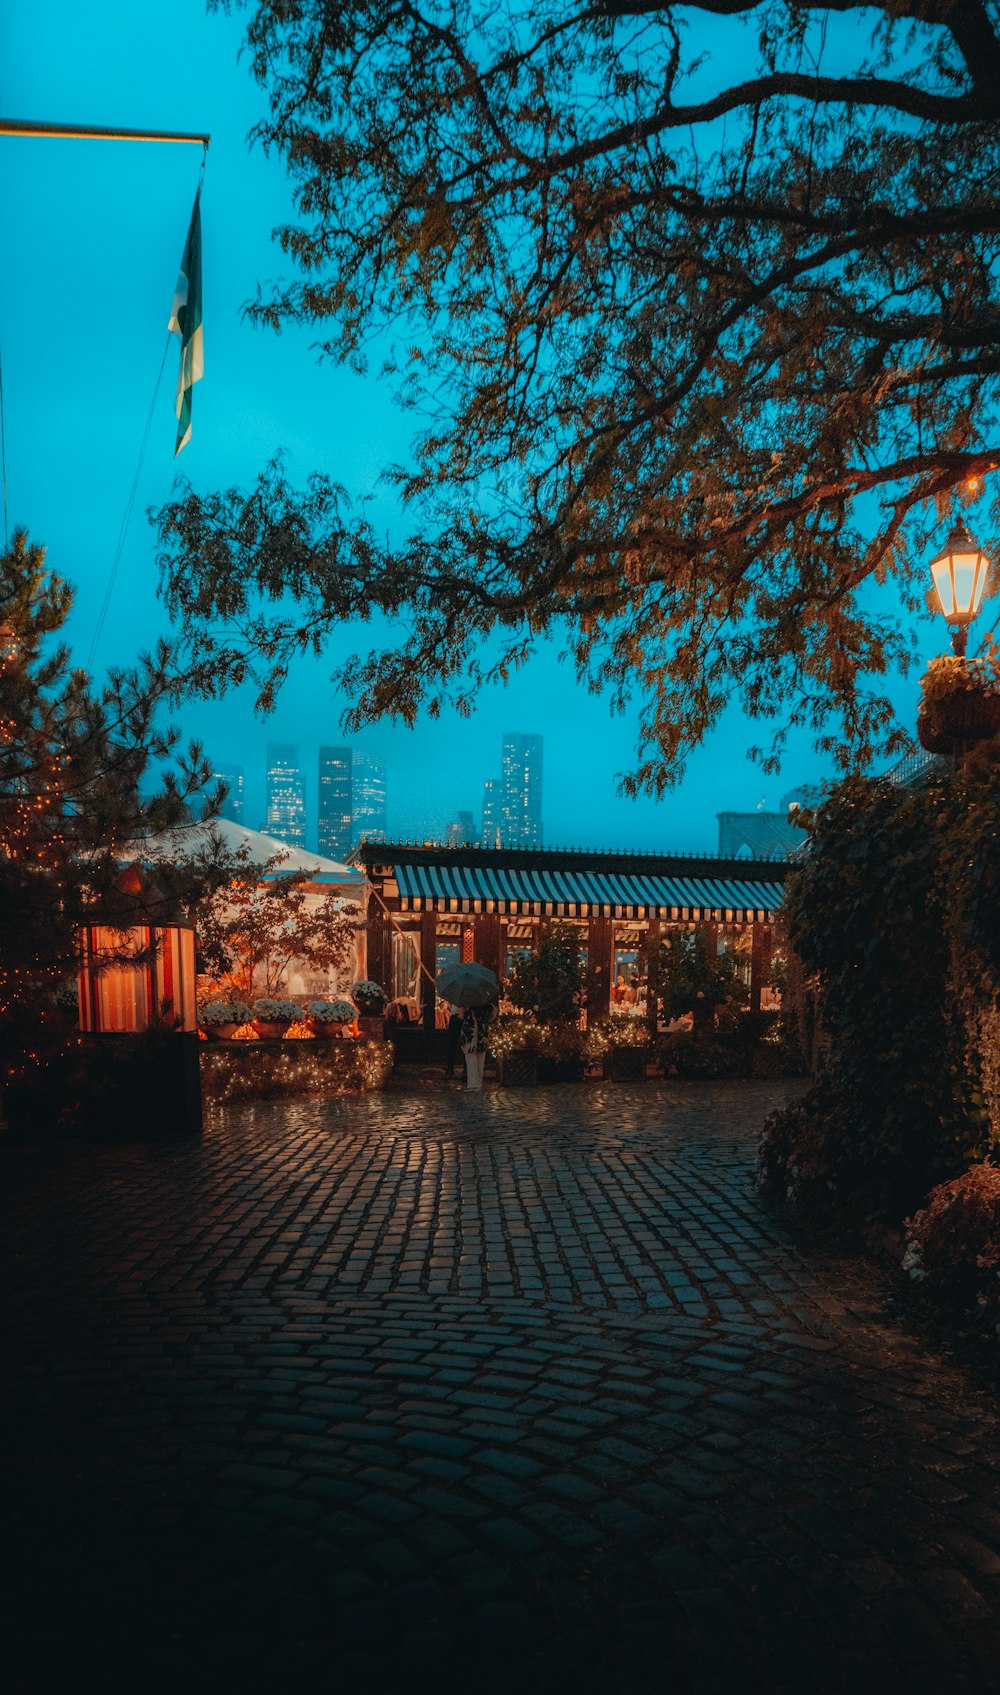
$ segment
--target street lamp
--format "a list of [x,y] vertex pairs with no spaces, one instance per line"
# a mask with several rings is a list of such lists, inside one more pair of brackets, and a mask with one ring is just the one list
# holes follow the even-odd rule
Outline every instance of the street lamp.
[[953,650],[956,656],[964,659],[969,625],[979,613],[989,566],[988,558],[960,520],[950,532],[944,550],[932,563],[930,568],[940,609],[950,628]]

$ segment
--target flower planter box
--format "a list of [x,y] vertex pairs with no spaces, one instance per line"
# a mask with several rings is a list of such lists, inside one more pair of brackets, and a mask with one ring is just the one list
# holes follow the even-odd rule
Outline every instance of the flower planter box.
[[347,1093],[363,1093],[382,1088],[392,1067],[392,1048],[385,1044],[371,1046],[354,1038],[335,1037],[324,1041],[263,1041],[240,1043],[238,1054],[235,1044],[201,1044],[201,1069],[206,1099],[218,1105],[240,1100],[275,1099],[295,1095],[332,1096]]
[[646,1047],[623,1046],[610,1049],[605,1057],[604,1074],[607,1079],[620,1082],[643,1081],[645,1074],[647,1051]]
[[288,1027],[287,1022],[275,1022],[260,1020],[254,1020],[253,1025],[258,1037],[262,1039],[279,1039],[283,1037]]
[[234,1023],[212,1024],[205,1023],[203,1027],[209,1040],[232,1040],[239,1026]]
[[366,1014],[360,1013],[358,1019],[362,1037],[368,1040],[385,1041],[385,1023],[384,1014]]
[[564,1059],[555,1059],[540,1055],[538,1062],[538,1082],[543,1084],[552,1083],[574,1083],[582,1080],[584,1071],[584,1060],[582,1056]]
[[919,743],[929,752],[946,755],[960,752],[1000,733],[1000,694],[984,689],[956,689],[949,695],[943,695],[921,704],[918,714],[917,729]]
[[538,1083],[539,1055],[532,1049],[522,1049],[500,1055],[497,1061],[499,1082],[503,1087],[516,1086],[530,1086]]

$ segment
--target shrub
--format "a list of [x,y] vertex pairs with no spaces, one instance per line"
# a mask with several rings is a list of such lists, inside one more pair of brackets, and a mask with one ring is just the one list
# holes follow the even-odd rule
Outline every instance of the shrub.
[[520,1012],[533,1014],[541,1024],[576,1020],[584,996],[585,970],[581,956],[582,940],[580,932],[570,925],[554,924],[533,953],[519,956],[515,961],[506,984],[506,997]]
[[1000,1313],[1000,1168],[978,1162],[957,1178],[933,1188],[924,1207],[906,1222],[907,1244],[903,1266],[924,1291],[936,1299],[962,1309],[976,1307],[991,1314]]
[[333,1002],[323,999],[319,999],[309,1003],[306,1009],[309,1016],[314,1022],[322,1024],[336,1024],[353,1023],[357,1016],[357,1009],[352,1002],[342,999]]
[[584,1056],[589,1063],[596,1063],[612,1050],[624,1048],[633,1049],[644,1049],[649,1047],[651,1039],[648,1026],[645,1019],[631,1015],[611,1013],[608,1017],[588,1026],[583,1043]]
[[252,1016],[262,1023],[292,1023],[300,1018],[300,1010],[296,1003],[286,999],[274,999],[262,996],[253,1003]]
[[762,1129],[757,1152],[757,1183],[764,1194],[793,1210],[805,1213],[830,1215],[836,1211],[835,1198],[840,1197],[846,1207],[853,1196],[857,1181],[836,1170],[830,1159],[831,1145],[826,1129],[830,1106],[827,1086],[820,1081],[800,1099],[769,1115]]
[[215,1000],[207,1003],[202,1010],[200,1020],[203,1025],[211,1027],[229,1024],[240,1025],[250,1021],[253,1016],[251,1008],[241,1001],[231,1001]]
[[735,959],[727,954],[709,953],[706,936],[700,931],[678,932],[672,940],[662,942],[649,959],[648,971],[649,995],[667,1021],[693,1013],[697,1023],[730,1000],[735,1005],[746,999],[747,991]]
[[551,1023],[541,1027],[539,1049],[541,1056],[558,1064],[583,1064],[585,1052],[585,1034],[577,1025],[570,1023]]
[[803,1075],[805,1069],[798,1046],[791,1048],[781,1042],[763,1042],[751,1048],[749,1055],[749,1075],[755,1079],[764,1080]]
[[509,1053],[528,1050],[539,1051],[542,1039],[542,1027],[532,1018],[521,1015],[502,1014],[487,1026],[487,1049],[496,1057]]
[[693,1080],[729,1079],[745,1074],[746,1064],[745,1056],[735,1047],[714,1038],[691,1032],[676,1032],[661,1039],[657,1051],[665,1074]]
[[739,1012],[736,1031],[736,1037],[740,1044],[749,1047],[772,1038],[777,1028],[780,1015],[775,1011],[744,1011]]

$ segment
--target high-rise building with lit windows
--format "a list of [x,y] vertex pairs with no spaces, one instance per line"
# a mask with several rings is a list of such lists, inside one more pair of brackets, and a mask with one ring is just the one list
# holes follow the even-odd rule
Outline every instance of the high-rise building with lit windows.
[[467,810],[459,810],[455,819],[447,823],[445,836],[446,846],[476,845],[475,821],[472,812]]
[[384,842],[387,838],[387,790],[385,761],[377,755],[355,749],[352,752],[352,846],[363,840]]
[[228,794],[222,808],[222,816],[240,825],[244,822],[244,772],[242,766],[223,762],[214,762],[211,774],[213,782],[221,780],[227,784]]
[[487,779],[484,784],[481,840],[483,847],[495,847],[501,845],[502,835],[502,783],[500,779]]
[[542,843],[542,738],[541,734],[508,732],[503,736],[502,761],[501,835],[504,844],[514,846],[536,846]]
[[304,848],[306,827],[305,788],[304,779],[298,764],[299,750],[297,744],[267,744],[266,796],[266,832],[292,847]]
[[318,751],[318,852],[334,861],[343,862],[354,844],[353,813],[352,751],[350,747],[322,745]]

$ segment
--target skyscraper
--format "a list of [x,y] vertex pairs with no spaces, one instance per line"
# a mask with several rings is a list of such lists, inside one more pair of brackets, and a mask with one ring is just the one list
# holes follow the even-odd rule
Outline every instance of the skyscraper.
[[227,784],[228,794],[223,806],[222,816],[241,825],[244,821],[244,774],[242,766],[223,762],[214,762],[211,774],[213,781],[222,780]]
[[298,763],[298,744],[267,744],[266,794],[267,798],[266,831],[291,847],[305,848],[305,785]]
[[355,845],[361,840],[385,841],[387,837],[386,762],[376,755],[354,749],[352,753],[352,840]]
[[446,844],[450,846],[474,845],[476,841],[475,823],[472,811],[460,810],[454,820],[448,823],[446,830]]
[[501,844],[502,820],[501,816],[502,800],[502,783],[500,779],[488,779],[484,784],[481,843],[485,847],[495,847]]
[[320,854],[340,862],[345,860],[353,845],[353,826],[352,751],[349,746],[319,746],[318,771],[318,850]]
[[501,833],[504,844],[516,846],[536,846],[542,843],[542,736],[538,734],[508,732],[503,736],[502,753]]

